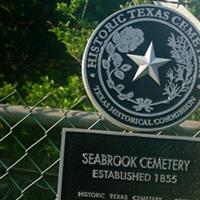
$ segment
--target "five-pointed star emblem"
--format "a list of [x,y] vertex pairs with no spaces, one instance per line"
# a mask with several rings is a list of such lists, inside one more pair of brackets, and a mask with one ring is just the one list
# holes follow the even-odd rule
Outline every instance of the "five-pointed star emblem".
[[161,58],[159,58],[155,56],[155,52],[153,44],[153,42],[151,42],[144,56],[137,55],[127,54],[128,57],[136,63],[139,67],[133,79],[133,81],[134,81],[148,74],[156,83],[160,85],[160,81],[158,72],[158,68],[164,65],[170,61],[171,61],[171,59]]

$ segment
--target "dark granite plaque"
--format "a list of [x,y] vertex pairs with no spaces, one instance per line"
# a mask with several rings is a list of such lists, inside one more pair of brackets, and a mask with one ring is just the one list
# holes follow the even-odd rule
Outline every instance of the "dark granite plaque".
[[200,200],[200,140],[183,137],[159,136],[113,132],[97,131],[89,131],[77,129],[63,129],[61,158],[59,175],[58,200],[97,200],[104,199],[108,200],[112,199],[123,200]]

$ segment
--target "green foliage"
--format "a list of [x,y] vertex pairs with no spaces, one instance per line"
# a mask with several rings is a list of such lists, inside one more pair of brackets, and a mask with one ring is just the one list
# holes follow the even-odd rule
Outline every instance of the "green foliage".
[[93,30],[94,29],[89,28],[85,28],[85,26],[80,26],[77,30],[77,28],[72,27],[71,28],[69,23],[59,22],[59,25],[56,27],[54,27],[50,30],[54,33],[55,33],[59,41],[61,41],[66,47],[71,56],[75,58],[78,62],[79,63],[81,63],[81,58],[88,38],[91,34]]
[[12,92],[16,89],[17,84],[16,82],[13,86],[11,83],[3,82],[3,85],[0,89],[0,97],[4,97],[8,95],[8,94]]
[[26,94],[25,100],[28,105],[33,105],[37,103],[41,98],[45,97],[45,95],[50,95],[47,99],[41,102],[40,106],[45,106],[57,108],[67,108],[73,105],[82,96],[83,92],[83,86],[82,86],[80,78],[77,76],[72,76],[68,77],[66,83],[62,85],[58,85],[53,79],[51,79],[47,76],[43,77],[41,77],[41,79],[39,83],[27,82],[24,88],[23,88],[27,95]]
[[200,20],[200,1],[198,0],[191,0],[190,2],[189,0],[189,5],[188,6],[191,11],[195,16],[196,17]]
[[[110,0],[108,3],[108,0],[69,0],[71,1],[57,0],[48,1],[32,0],[29,1],[23,0],[16,1],[5,1],[0,3],[0,41],[2,45],[0,45],[0,57],[1,61],[0,74],[0,96],[1,98],[16,89],[19,89],[23,97],[27,103],[33,105],[46,94],[51,93],[52,98],[48,98],[39,106],[59,107],[61,108],[70,106],[78,99],[85,94],[80,76],[81,60],[86,43],[92,32],[100,22],[112,13],[122,8],[145,3],[152,3],[152,0]],[[188,5],[194,15],[200,18],[200,0],[191,0]],[[13,96],[9,101],[13,104],[21,103]],[[198,110],[192,118],[199,119]],[[179,1],[184,3],[184,0]]]
[[14,92],[15,92],[17,85],[17,83],[13,84],[5,82],[3,82],[3,84],[1,88],[0,89],[0,103],[1,103],[5,102],[2,100],[7,97],[9,98],[9,102],[12,104],[15,104],[20,103],[18,98],[16,96],[12,95],[11,95],[10,99],[8,96]]
[[[83,19],[82,21],[82,16],[84,11],[84,7],[83,5],[85,1],[83,0],[72,0],[70,5],[67,5],[67,3],[57,3],[57,9],[56,9],[58,13],[62,18],[63,20],[59,22],[57,26],[53,26],[50,30],[52,32],[56,35],[59,41],[64,44],[67,49],[68,53],[74,57],[79,63],[81,62],[81,58],[85,44],[86,44],[87,39],[91,33],[92,29],[88,28],[87,29],[88,25],[86,21],[85,23]],[[80,9],[83,8],[82,15],[80,15]]]
[[[101,2],[93,0],[94,1],[84,0],[72,0],[70,4],[64,3],[57,3],[57,13],[62,19],[58,24],[52,25],[51,32],[55,33],[59,41],[64,44],[67,49],[68,53],[73,57],[81,64],[81,60],[85,46],[89,37],[97,25],[101,20],[97,16],[101,15],[105,17],[104,15],[106,12],[102,12],[105,5],[111,8],[107,12],[112,11],[119,8],[119,6],[122,1],[118,0],[114,4],[104,4],[104,0]],[[116,4],[118,1],[118,5]],[[93,8],[90,10],[88,9]],[[95,4],[96,1],[96,6]]]
[[200,120],[200,109],[198,109],[191,115],[190,120],[198,120],[196,121]]
[[150,0],[131,0],[133,1],[128,1],[124,4],[123,4],[119,7],[124,8],[125,8],[138,5],[141,4],[150,4],[153,2]]
[[[70,55],[65,52],[65,47],[59,42],[54,34],[49,31],[52,23],[56,23],[60,20],[55,11],[57,0],[47,1],[33,0],[27,1],[25,0],[13,1],[7,0],[9,1],[1,1],[0,4],[0,58],[1,62],[0,73],[0,80],[1,78],[0,86],[2,86],[2,79],[10,83],[18,83],[18,88],[22,87],[25,81],[30,80],[36,82],[40,80],[40,76],[44,76],[54,71],[59,71],[62,66],[66,72],[65,68],[68,68],[68,76],[74,73],[73,69],[70,65],[74,60]],[[57,77],[53,78],[57,80]]]

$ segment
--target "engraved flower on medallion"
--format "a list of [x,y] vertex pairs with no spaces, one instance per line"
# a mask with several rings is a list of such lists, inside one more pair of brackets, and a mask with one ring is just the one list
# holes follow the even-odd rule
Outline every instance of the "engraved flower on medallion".
[[138,105],[134,106],[133,106],[136,110],[137,111],[141,111],[143,108],[146,112],[150,113],[153,109],[151,106],[152,104],[152,100],[148,98],[145,99],[141,98],[137,98],[136,100],[136,104]]
[[113,41],[116,45],[118,50],[123,53],[127,53],[131,51],[134,51],[142,42],[143,44],[144,38],[144,33],[139,29],[135,29],[130,26],[125,28],[120,32],[117,32],[114,34],[112,39]]

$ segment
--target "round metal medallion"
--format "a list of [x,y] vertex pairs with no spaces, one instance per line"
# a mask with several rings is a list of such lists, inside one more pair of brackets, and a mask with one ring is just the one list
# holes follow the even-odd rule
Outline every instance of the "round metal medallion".
[[86,47],[82,64],[82,71],[84,84],[89,97],[95,106],[108,120],[121,127],[131,130],[151,131],[164,129],[182,121],[198,107],[200,102],[200,37],[199,33],[187,18],[176,12],[170,9],[153,5],[143,5],[122,10],[105,19],[97,28],[92,35]]

